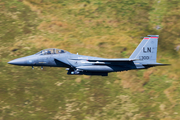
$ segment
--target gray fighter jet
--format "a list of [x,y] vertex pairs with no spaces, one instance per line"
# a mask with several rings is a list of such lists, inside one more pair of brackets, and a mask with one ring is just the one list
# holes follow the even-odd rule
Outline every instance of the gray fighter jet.
[[157,51],[158,39],[159,35],[147,35],[150,37],[144,37],[142,41],[129,58],[123,58],[111,59],[103,58],[88,56],[81,55],[69,53],[70,52],[60,49],[52,48],[43,50],[33,55],[16,59],[9,62],[8,63],[10,64],[24,66],[35,66],[41,66],[42,69],[44,67],[42,66],[59,67],[66,67],[68,72],[66,73],[69,75],[84,75],[82,74],[89,75],[96,75],[107,76],[109,72],[114,72],[131,70],[136,69],[145,69],[156,66],[163,66],[168,64],[164,64],[158,63],[156,61]]

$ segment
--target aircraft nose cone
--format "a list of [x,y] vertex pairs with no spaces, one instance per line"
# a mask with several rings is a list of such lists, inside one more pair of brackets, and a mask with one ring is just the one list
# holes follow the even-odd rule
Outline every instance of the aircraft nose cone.
[[8,62],[8,64],[19,65],[24,65],[25,63],[25,59],[19,58],[20,59],[16,59]]

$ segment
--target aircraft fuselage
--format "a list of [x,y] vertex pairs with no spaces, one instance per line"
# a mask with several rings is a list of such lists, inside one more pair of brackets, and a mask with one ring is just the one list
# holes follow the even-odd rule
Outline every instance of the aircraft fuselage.
[[111,59],[103,58],[88,56],[69,53],[69,52],[64,50],[52,48],[43,50],[33,55],[16,59],[9,62],[8,61],[9,64],[25,66],[39,66],[60,67],[65,67],[69,68],[66,70],[68,70],[67,74],[74,74],[79,75],[83,74],[88,75],[98,75],[107,76],[108,73],[111,72],[125,71],[135,69],[145,69],[156,66],[161,66],[166,64],[157,63],[156,61],[157,51],[158,39],[159,35],[150,35],[150,37],[145,37],[129,58],[123,58]]

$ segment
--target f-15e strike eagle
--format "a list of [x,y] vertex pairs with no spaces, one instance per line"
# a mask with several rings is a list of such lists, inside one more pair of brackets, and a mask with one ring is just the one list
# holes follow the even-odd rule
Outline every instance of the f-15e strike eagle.
[[145,69],[156,66],[159,66],[168,65],[166,64],[157,63],[156,60],[157,53],[158,39],[159,35],[148,35],[148,37],[144,37],[140,44],[138,46],[129,58],[125,58],[109,59],[96,57],[73,54],[67,51],[60,49],[52,48],[43,50],[33,55],[28,56],[16,59],[9,62],[8,63],[10,64],[24,66],[35,66],[41,66],[43,69],[43,66],[56,67],[66,67],[68,71],[67,74],[70,75],[95,75],[108,76],[109,71],[110,72],[114,72],[131,70],[136,69]]

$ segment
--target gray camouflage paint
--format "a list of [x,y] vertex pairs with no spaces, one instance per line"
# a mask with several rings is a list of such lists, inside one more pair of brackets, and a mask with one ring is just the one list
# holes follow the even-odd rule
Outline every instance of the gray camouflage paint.
[[124,71],[135,69],[146,69],[150,67],[157,66],[168,65],[166,64],[156,63],[157,50],[158,42],[158,35],[147,35],[150,37],[145,37],[132,54],[129,58],[125,58],[109,59],[96,57],[73,54],[63,50],[54,48],[43,50],[36,54],[29,56],[16,59],[9,62],[8,63],[10,64],[24,66],[40,66],[61,67],[65,67],[69,68],[66,70],[68,70],[67,74],[74,75],[83,75],[81,74],[90,75],[98,75],[107,76],[109,72],[113,72]]

